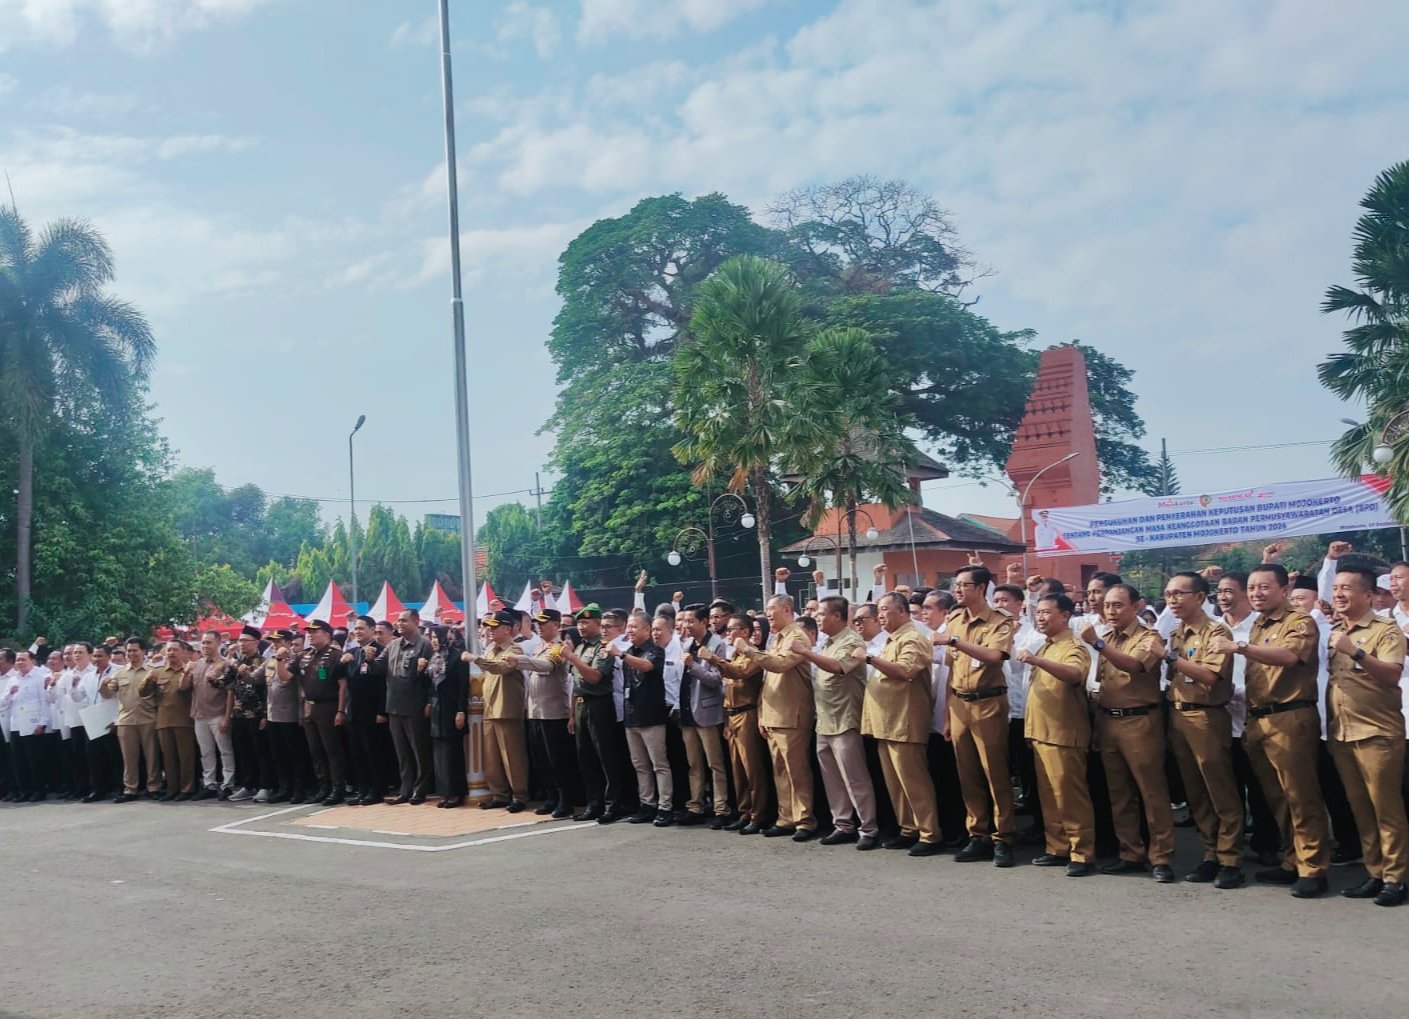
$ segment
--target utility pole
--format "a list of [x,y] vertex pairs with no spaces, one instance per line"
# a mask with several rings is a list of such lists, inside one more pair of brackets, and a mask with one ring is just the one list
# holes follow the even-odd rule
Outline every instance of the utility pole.
[[540,481],[539,472],[535,471],[535,485],[533,493],[536,501],[536,514],[537,526],[541,531],[542,523],[542,510],[541,497],[543,493],[543,489]]
[[[1166,497],[1172,495],[1171,488],[1170,463],[1168,458],[1167,439],[1161,438],[1161,494]],[[1168,582],[1170,571],[1168,548],[1161,552],[1161,591]]]

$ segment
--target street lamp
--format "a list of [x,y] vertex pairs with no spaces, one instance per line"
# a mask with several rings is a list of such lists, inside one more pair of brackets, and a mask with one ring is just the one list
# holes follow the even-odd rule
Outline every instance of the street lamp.
[[350,508],[349,534],[350,538],[350,553],[352,577],[352,602],[355,610],[358,603],[358,559],[357,536],[355,526],[355,477],[353,447],[353,438],[366,422],[366,414],[358,415],[354,426],[348,436],[349,458]]
[[809,553],[812,551],[814,542],[828,542],[834,551],[839,548],[838,543],[830,535],[814,535],[804,544],[804,548],[797,558],[799,567],[805,569],[811,566],[813,561]]
[[707,513],[707,530],[693,525],[683,528],[676,536],[666,560],[672,566],[679,566],[683,561],[698,552],[702,543],[706,546],[712,599],[718,597],[714,533],[714,511],[722,506],[719,519],[726,524],[737,523],[746,529],[752,529],[756,523],[756,519],[741,496],[733,493],[724,493],[712,500]]
[[1080,451],[1075,451],[1046,466],[1036,472],[1026,485],[1019,499],[1021,537],[1023,549],[1023,578],[1029,577],[1027,538],[1027,513],[1028,497],[1033,486],[1038,479],[1048,471],[1062,464],[1073,460],[1080,456]]
[[[1390,417],[1380,431],[1379,437],[1371,452],[1371,459],[1376,468],[1385,468],[1395,459],[1395,446],[1404,439],[1406,427],[1398,427],[1401,421],[1409,421],[1409,410],[1403,410]],[[1409,558],[1409,534],[1404,526],[1400,526],[1401,558]],[[1349,418],[1340,418],[1341,422],[1357,429],[1368,429],[1367,425]]]

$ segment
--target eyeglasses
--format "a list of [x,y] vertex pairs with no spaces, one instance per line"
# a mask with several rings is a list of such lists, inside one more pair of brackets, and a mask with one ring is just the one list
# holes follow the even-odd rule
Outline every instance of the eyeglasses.
[[1174,590],[1165,590],[1164,595],[1165,599],[1171,600],[1194,596],[1196,592],[1191,589],[1174,589]]
[[878,617],[871,615],[857,615],[855,618],[855,622],[860,623],[860,622],[875,621]]
[[951,585],[951,590],[956,590],[973,587],[977,587],[978,585],[972,582],[960,581],[954,581]]

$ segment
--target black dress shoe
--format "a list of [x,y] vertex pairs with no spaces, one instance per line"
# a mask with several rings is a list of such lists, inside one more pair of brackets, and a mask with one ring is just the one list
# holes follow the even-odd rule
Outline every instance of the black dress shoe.
[[552,812],[551,818],[560,820],[570,818],[574,816],[572,808],[568,806],[561,806]]
[[859,839],[859,835],[855,832],[846,832],[836,829],[819,840],[821,845],[828,846],[856,843]]
[[1344,897],[1354,899],[1369,899],[1374,898],[1384,889],[1384,882],[1377,878],[1368,878],[1362,884],[1343,890],[1341,894]]
[[653,826],[661,828],[675,825],[677,823],[673,814],[668,811],[660,810],[656,812],[653,821]]
[[1245,876],[1240,867],[1220,866],[1213,883],[1215,888],[1225,890],[1241,887],[1245,884]]
[[390,805],[401,805],[410,803],[412,801],[412,797],[407,794],[400,794],[394,798],[386,801]]
[[897,835],[881,842],[881,848],[894,851],[908,850],[919,842],[918,836],[902,835]]
[[512,800],[505,808],[508,813],[514,814],[522,812],[527,809],[526,803],[516,800]]
[[819,833],[814,829],[798,828],[792,836],[792,841],[799,843],[803,843],[811,841],[817,838]]
[[554,805],[546,801],[533,810],[536,816],[546,816],[552,813],[554,809]]
[[160,802],[174,802],[177,797],[177,793],[173,792],[165,792],[158,798]]
[[1278,851],[1265,850],[1256,852],[1256,857],[1260,865],[1268,868],[1279,867],[1283,859],[1282,854]]
[[639,824],[650,823],[654,821],[657,812],[653,808],[644,807],[625,819],[632,824]]
[[[223,787],[218,790],[217,796],[220,801],[228,801],[233,790],[228,787]],[[305,796],[301,791],[295,793],[290,802],[300,804],[305,802]]]
[[747,819],[743,817],[731,819],[722,826],[721,830],[734,832],[746,827],[749,823]]
[[91,792],[83,797],[81,802],[86,803],[92,803],[97,802],[103,798],[101,794],[95,792]]
[[423,793],[417,793],[412,796],[409,801],[409,805],[421,805],[425,803],[428,797]]
[[1096,872],[1096,868],[1094,864],[1090,862],[1081,862],[1073,861],[1068,863],[1065,873],[1067,877],[1082,877],[1094,875]]
[[966,844],[955,856],[956,862],[976,862],[994,860],[994,848],[992,842],[976,836],[969,839]]
[[1305,899],[1321,897],[1328,891],[1328,879],[1322,875],[1313,877],[1300,877],[1291,885],[1290,893],[1293,897]]
[[1120,875],[1136,873],[1144,873],[1147,868],[1145,863],[1141,861],[1119,860],[1102,866],[1100,872],[1106,875]]
[[730,823],[728,815],[716,815],[710,822],[708,826],[712,831],[724,830]]
[[683,812],[679,812],[674,815],[675,822],[683,826],[696,826],[705,823],[707,819],[706,815],[702,813],[695,813],[687,810]]
[[[342,805],[346,802],[344,794],[336,793],[328,796],[320,802],[325,807]],[[422,802],[425,800],[422,797]]]
[[1185,876],[1184,881],[1188,883],[1210,883],[1218,876],[1219,866],[1216,861],[1204,860],[1195,869]]
[[117,804],[125,803],[134,801],[138,798],[136,794],[123,792],[119,794],[114,798],[113,802]]
[[602,816],[602,812],[598,809],[593,807],[589,807],[572,815],[572,819],[576,822],[585,822],[596,821]]
[[1014,866],[1013,847],[1008,841],[995,841],[992,848],[994,864],[999,868],[1009,868]]
[[464,797],[458,796],[454,796],[440,802],[439,806],[446,809],[456,809],[462,807],[464,803]]
[[1152,872],[1152,876],[1157,883],[1174,883],[1176,879],[1174,872],[1171,866],[1167,864],[1160,864],[1153,867]]
[[752,822],[739,828],[738,833],[742,835],[756,835],[761,834],[766,830],[763,826],[756,822]]
[[1045,833],[1039,828],[1034,826],[1023,830],[1017,833],[1015,840],[1018,844],[1026,846],[1035,846],[1045,844]]
[[1409,891],[1404,882],[1386,882],[1379,893],[1375,897],[1373,901],[1377,906],[1391,907],[1403,905],[1409,897]]
[[860,851],[868,851],[880,848],[880,843],[877,836],[861,836],[856,844],[856,849]]
[[946,850],[955,851],[961,848],[967,844],[968,839],[967,835],[960,835],[952,838],[941,839],[940,845]]
[[1296,870],[1289,870],[1279,866],[1279,867],[1261,869],[1255,872],[1254,879],[1260,883],[1291,886],[1299,879]]
[[1044,853],[1031,860],[1032,866],[1045,867],[1056,867],[1067,866],[1070,862],[1069,857],[1048,853]]
[[763,836],[767,838],[790,837],[794,835],[797,830],[796,828],[780,826],[776,824],[762,831]]
[[919,841],[907,850],[907,855],[911,857],[926,857],[944,854],[945,850],[938,842],[927,842]]
[[1337,867],[1350,865],[1359,862],[1362,858],[1362,853],[1358,846],[1343,846],[1336,849],[1333,853],[1331,859],[1331,865]]
[[621,815],[612,810],[605,810],[595,819],[599,825],[611,824],[621,819]]
[[504,808],[509,805],[509,801],[491,798],[491,799],[484,801],[479,804],[479,808],[483,810]]

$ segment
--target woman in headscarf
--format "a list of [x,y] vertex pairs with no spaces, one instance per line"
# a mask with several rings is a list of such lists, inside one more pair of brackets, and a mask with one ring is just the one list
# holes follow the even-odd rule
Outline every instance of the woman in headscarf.
[[428,668],[432,683],[427,713],[429,719],[438,794],[442,797],[438,807],[455,808],[463,805],[467,792],[466,764],[464,744],[467,722],[469,689],[468,666],[462,657],[460,648],[447,628],[438,625],[430,630],[432,653]]

